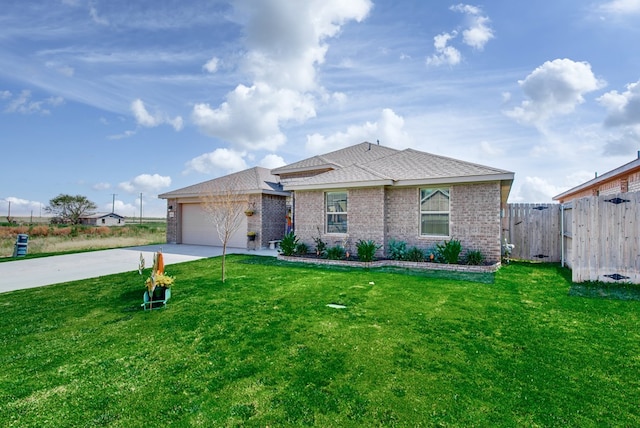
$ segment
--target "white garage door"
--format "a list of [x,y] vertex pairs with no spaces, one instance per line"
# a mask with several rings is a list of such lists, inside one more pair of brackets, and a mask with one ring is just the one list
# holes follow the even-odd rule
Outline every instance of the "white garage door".
[[[222,243],[218,235],[216,228],[209,217],[199,204],[182,204],[182,244],[188,244],[199,245],[222,246]],[[238,229],[231,237],[227,245],[228,247],[243,248],[247,248],[247,239],[246,235],[247,229],[247,220],[246,216],[242,215],[242,223]]]

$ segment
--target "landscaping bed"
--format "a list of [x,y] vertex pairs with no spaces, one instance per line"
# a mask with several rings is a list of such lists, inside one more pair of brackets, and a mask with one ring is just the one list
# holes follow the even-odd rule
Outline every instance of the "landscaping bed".
[[428,270],[449,271],[468,272],[487,273],[496,272],[501,266],[501,262],[485,265],[472,265],[448,264],[429,262],[416,262],[385,259],[381,259],[368,262],[362,262],[356,259],[342,260],[334,260],[311,256],[285,256],[279,253],[278,259],[284,261],[302,263],[308,263],[326,265],[344,266],[366,268],[393,267],[412,269]]

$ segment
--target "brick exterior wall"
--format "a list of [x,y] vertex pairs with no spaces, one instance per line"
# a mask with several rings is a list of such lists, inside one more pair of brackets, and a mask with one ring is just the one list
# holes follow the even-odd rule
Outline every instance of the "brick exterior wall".
[[[348,249],[352,252],[356,251],[355,243],[360,239],[371,240],[383,245],[377,256],[383,256],[391,239],[405,241],[408,246],[416,246],[423,249],[429,249],[449,237],[420,237],[419,187],[395,188],[380,188],[352,189],[348,190],[348,235],[338,235],[324,233],[325,224],[324,191],[296,191],[295,196],[295,232],[300,241],[314,248],[313,238],[318,236],[318,227],[322,238],[330,247],[346,240]],[[500,184],[498,182],[467,185],[450,185],[450,237],[461,241],[464,251],[470,249],[478,249],[482,251],[487,261],[494,263],[501,259]]]
[[640,191],[640,172],[636,172],[638,173],[631,174],[629,175],[628,180],[628,191],[631,192],[636,192]]
[[268,248],[269,241],[282,239],[286,230],[286,197],[273,195],[263,195],[261,202],[260,214],[261,220],[261,230],[260,243],[263,248]]
[[[246,208],[253,208],[255,213],[247,218],[247,230],[239,232],[244,233],[254,230],[257,234],[255,241],[248,241],[248,248],[267,248],[270,240],[278,240],[283,237],[286,226],[286,197],[274,195],[250,194],[248,197]],[[181,235],[182,215],[181,211],[182,205],[177,199],[167,199],[167,207],[172,206],[172,209],[167,211],[167,220],[166,243],[182,243]]]
[[467,250],[481,250],[488,262],[498,262],[501,258],[501,225],[500,202],[500,183],[484,183],[471,185],[458,185],[452,187],[450,229],[451,237],[461,241],[463,253]]
[[[174,244],[178,243],[179,225],[180,214],[179,213],[179,205],[177,199],[167,199],[167,220],[166,241],[167,243]],[[173,207],[170,210],[169,207]]]

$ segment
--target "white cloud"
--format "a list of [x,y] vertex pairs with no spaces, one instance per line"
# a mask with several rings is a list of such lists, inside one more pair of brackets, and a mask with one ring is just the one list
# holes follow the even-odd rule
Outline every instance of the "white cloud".
[[620,126],[640,124],[640,81],[628,84],[626,92],[620,93],[615,90],[608,92],[597,99],[599,103],[608,109],[608,115],[605,121],[605,125],[610,126]]
[[6,217],[9,213],[9,202],[10,204],[11,216],[13,217],[17,216],[40,215],[42,210],[45,205],[41,202],[28,200],[12,196],[10,196],[0,201],[3,211],[3,216]]
[[266,0],[258,2],[250,0],[235,1],[233,19],[244,28],[247,53],[241,63],[242,69],[253,79],[250,85],[240,84],[226,96],[226,100],[216,108],[202,102],[195,105],[191,117],[205,134],[223,139],[240,148],[275,150],[287,140],[280,127],[290,121],[303,122],[315,116],[316,99],[323,91],[317,81],[316,67],[323,62],[328,48],[327,39],[336,36],[347,21],[361,21],[366,17],[372,6],[371,0],[352,0],[348,2],[336,0],[293,2],[286,0]]
[[280,129],[280,123],[284,121],[293,121],[302,122],[315,115],[314,99],[311,95],[287,89],[276,90],[265,84],[257,84],[251,87],[238,85],[235,90],[227,95],[227,101],[215,109],[206,104],[198,104],[194,106],[192,116],[193,120],[205,134],[218,137],[233,143],[242,148],[275,150],[285,142],[286,138]]
[[517,201],[526,201],[530,203],[538,203],[551,202],[553,197],[568,189],[567,188],[555,185],[546,179],[535,176],[527,176],[524,180],[513,199]]
[[151,115],[147,110],[142,99],[136,99],[131,104],[131,110],[136,120],[137,124],[146,127],[156,127],[162,124],[170,124],[176,131],[180,131],[183,126],[183,120],[179,115],[174,118],[171,118],[164,114],[160,113],[156,113],[155,115]]
[[258,165],[265,168],[272,169],[280,167],[286,165],[286,163],[283,158],[277,155],[273,154],[267,154],[263,159],[259,161]]
[[492,144],[487,141],[481,141],[480,144],[480,149],[483,154],[490,156],[499,156],[504,155],[505,151],[503,147]]
[[609,137],[603,149],[603,154],[607,156],[627,155],[635,153],[640,146],[640,125],[630,126],[624,127],[618,135]]
[[91,5],[89,8],[89,14],[92,20],[96,23],[100,25],[105,25],[103,26],[109,25],[109,21],[103,17],[99,16],[98,12],[95,6]]
[[607,13],[624,15],[631,14],[640,13],[640,0],[614,0],[602,4],[599,9]]
[[75,71],[73,67],[55,62],[53,61],[47,61],[45,64],[46,67],[51,69],[63,75],[68,77],[72,77],[74,75]]
[[461,53],[456,48],[447,45],[449,41],[457,36],[457,32],[443,33],[434,37],[434,46],[436,53],[426,59],[427,65],[432,65],[436,66],[445,65],[457,65],[461,60]]
[[111,184],[106,182],[99,182],[101,183],[97,183],[92,186],[92,189],[100,191],[107,190],[111,188]]
[[142,174],[129,181],[119,183],[118,187],[123,190],[130,193],[145,192],[156,192],[171,185],[171,178],[168,176],[162,176],[158,174]]
[[12,93],[10,91],[6,90],[0,92],[0,99],[8,99],[12,97]]
[[[32,95],[30,90],[23,90],[20,94],[11,101],[5,109],[5,112],[10,113],[15,113],[30,114],[39,113],[44,115],[48,115],[52,112],[47,108],[48,106],[55,107],[62,105],[64,102],[64,98],[60,97],[50,97],[46,99],[38,101],[32,101]],[[5,91],[2,98],[10,99],[12,93]]]
[[520,106],[505,112],[508,116],[525,123],[540,124],[555,115],[567,114],[573,112],[577,105],[583,103],[585,94],[599,89],[605,86],[605,82],[597,78],[592,72],[590,64],[586,62],[576,62],[569,59],[557,59],[552,61],[548,61],[536,69],[523,80],[518,82],[528,99],[522,102]]
[[246,152],[238,152],[230,149],[222,148],[218,148],[212,152],[206,153],[190,160],[186,163],[184,173],[195,172],[206,174],[212,174],[217,176],[221,176],[226,174],[243,170],[248,167],[244,159]]
[[392,109],[383,109],[377,121],[372,123],[368,122],[361,125],[349,126],[345,132],[338,132],[326,137],[319,134],[307,135],[306,151],[312,154],[318,154],[327,152],[351,145],[367,141],[375,143],[379,140],[381,144],[390,147],[402,148],[411,146],[413,141],[409,134],[404,130],[404,119],[396,114]]
[[469,28],[463,30],[463,40],[465,44],[479,50],[482,50],[488,41],[494,38],[493,30],[488,25],[490,19],[486,16],[482,16],[482,10],[475,6],[460,4],[450,7],[452,11],[464,13],[470,20]]
[[[465,14],[467,21],[467,26],[462,32],[462,39],[463,43],[477,50],[483,50],[485,45],[494,37],[494,32],[489,26],[490,19],[486,16],[482,16],[482,11],[479,7],[463,4],[460,4],[449,7],[451,11]],[[435,66],[448,65],[450,66],[459,64],[462,59],[462,54],[458,48],[451,46],[451,42],[459,35],[457,29],[450,32],[445,32],[434,37],[434,47],[436,52],[427,58],[426,64]]]
[[208,62],[203,65],[203,69],[210,73],[214,73],[218,70],[219,60],[217,57],[212,57]]

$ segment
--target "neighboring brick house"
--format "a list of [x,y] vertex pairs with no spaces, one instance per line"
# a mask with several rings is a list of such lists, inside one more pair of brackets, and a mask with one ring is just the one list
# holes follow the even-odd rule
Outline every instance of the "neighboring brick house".
[[634,160],[628,163],[564,192],[552,198],[561,203],[566,203],[578,198],[640,191],[640,152],[638,152],[638,157]]
[[[286,198],[290,193],[283,191],[277,177],[272,175],[267,168],[255,167],[249,169],[176,190],[159,195],[159,198],[167,200],[167,243],[174,243],[219,246],[222,244],[215,227],[203,205],[205,195],[224,195],[225,190],[232,189],[233,196],[242,202],[243,210],[252,211],[246,215],[242,213],[240,226],[229,239],[228,246],[238,248],[261,248],[269,245],[269,241],[281,239],[285,232],[286,224]],[[247,232],[256,232],[255,241],[250,241]]]
[[383,255],[390,240],[403,240],[409,245],[427,249],[444,240],[455,239],[460,240],[464,249],[480,249],[489,262],[498,262],[501,256],[501,211],[505,207],[515,173],[409,149],[400,151],[371,143],[362,143],[350,147],[310,158],[272,170],[272,174],[279,176],[284,191],[292,191],[293,224],[296,236],[313,249],[316,236],[330,245],[341,244],[354,253],[357,240],[372,240],[383,246],[378,255]]

